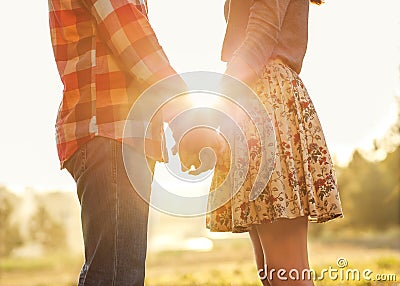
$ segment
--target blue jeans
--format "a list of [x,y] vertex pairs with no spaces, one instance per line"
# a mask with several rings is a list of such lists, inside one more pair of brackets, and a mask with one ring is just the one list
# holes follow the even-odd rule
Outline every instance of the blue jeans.
[[[77,192],[81,207],[81,215],[85,252],[85,261],[79,279],[79,286],[123,286],[144,285],[146,251],[147,245],[148,204],[136,193],[127,176],[122,157],[122,144],[114,140],[102,137],[96,137],[83,146],[67,161],[65,166],[77,183]],[[151,186],[148,184],[149,194]]]

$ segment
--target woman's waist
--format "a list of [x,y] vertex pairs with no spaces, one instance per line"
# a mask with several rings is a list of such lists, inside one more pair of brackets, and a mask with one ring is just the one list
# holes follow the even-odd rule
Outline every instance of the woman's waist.
[[266,65],[266,66],[281,65],[282,65],[289,68],[298,74],[300,73],[302,66],[302,59],[296,58],[292,58],[284,55],[278,54],[273,54],[268,61]]

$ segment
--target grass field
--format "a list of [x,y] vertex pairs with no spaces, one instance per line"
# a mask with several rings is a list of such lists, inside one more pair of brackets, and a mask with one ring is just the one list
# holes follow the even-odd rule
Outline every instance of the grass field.
[[[184,251],[150,252],[148,256],[146,286],[212,286],[235,285],[239,286],[254,285],[259,285],[253,260],[251,246],[248,239],[235,239],[213,240],[214,246],[212,251],[202,252]],[[326,275],[324,280],[315,282],[317,286],[338,285],[370,285],[400,285],[400,254],[397,242],[398,237],[393,235],[389,238],[361,239],[344,239],[337,240],[328,237],[310,241],[310,258],[312,267],[318,275],[324,268],[342,269],[336,265],[338,258],[345,258],[348,262],[348,266],[343,270],[354,269],[369,269],[373,272],[369,277],[374,278],[376,274],[395,274],[397,282],[355,281],[331,280]],[[38,258],[9,258],[0,260],[0,285],[5,286],[69,286],[76,285],[76,279],[82,263],[82,257],[78,255],[56,254]],[[393,280],[394,276],[386,278]]]

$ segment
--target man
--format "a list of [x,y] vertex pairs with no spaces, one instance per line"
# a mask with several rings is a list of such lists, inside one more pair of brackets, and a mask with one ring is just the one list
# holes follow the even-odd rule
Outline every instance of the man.
[[[81,206],[82,227],[85,247],[85,262],[79,278],[79,285],[118,285],[143,285],[144,281],[148,211],[148,205],[134,190],[127,176],[122,156],[123,131],[128,113],[141,91],[163,78],[176,74],[159,44],[147,18],[147,3],[143,0],[49,0],[51,37],[56,62],[64,87],[62,103],[59,110],[56,126],[57,145],[61,166],[69,171],[77,183],[77,192]],[[152,131],[153,137],[146,140],[150,157],[154,160],[161,160],[160,143],[160,125]],[[129,152],[138,152],[133,145]],[[150,190],[150,184],[146,187]]]

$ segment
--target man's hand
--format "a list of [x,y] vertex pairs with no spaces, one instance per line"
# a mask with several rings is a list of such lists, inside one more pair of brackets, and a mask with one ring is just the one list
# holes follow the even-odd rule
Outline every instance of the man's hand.
[[[185,134],[177,144],[174,151],[178,151],[182,166],[182,171],[190,170],[189,173],[195,175],[213,169],[219,156],[225,151],[228,145],[224,137],[215,130],[205,127],[199,127],[191,130]],[[192,166],[196,169],[194,171]]]

